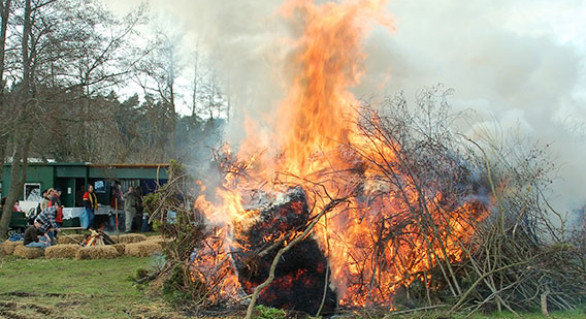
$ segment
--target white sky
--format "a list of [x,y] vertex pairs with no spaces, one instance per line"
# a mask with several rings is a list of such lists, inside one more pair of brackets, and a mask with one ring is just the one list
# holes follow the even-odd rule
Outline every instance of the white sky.
[[[522,132],[553,146],[552,151],[560,158],[561,168],[559,202],[578,204],[586,201],[586,191],[582,186],[586,180],[586,61],[586,5],[584,0],[392,0],[387,8],[396,22],[396,32],[392,34],[377,28],[364,44],[367,52],[366,72],[361,85],[354,90],[358,96],[382,95],[401,90],[412,96],[419,88],[441,84],[456,91],[450,102],[457,109],[473,109],[481,116],[475,127],[497,124],[501,127],[519,127]],[[239,94],[233,101],[236,109],[249,114],[264,113],[274,107],[281,96],[274,63],[283,52],[279,38],[284,35],[277,11],[282,0],[246,0],[230,1],[208,0],[150,0],[152,21],[182,35],[187,47],[192,47],[196,37],[218,70],[231,84],[231,91]],[[141,0],[103,0],[115,12],[126,12],[139,4]],[[465,134],[473,137],[476,132],[472,129]]]

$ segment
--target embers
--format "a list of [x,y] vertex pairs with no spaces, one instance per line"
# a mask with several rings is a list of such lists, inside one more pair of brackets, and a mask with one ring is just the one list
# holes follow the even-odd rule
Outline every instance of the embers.
[[[278,251],[303,230],[309,216],[308,207],[305,194],[301,188],[292,188],[284,196],[270,205],[262,205],[256,208],[260,213],[258,220],[242,234],[235,234],[236,241],[242,247],[251,247],[252,249],[238,251],[232,254],[239,276],[239,280],[246,293],[252,293],[256,287],[268,278],[271,264]],[[312,314],[317,312],[323,300],[323,312],[332,312],[336,307],[336,293],[331,289],[329,284],[327,260],[314,238],[309,237],[296,245],[283,255],[276,268],[274,281],[259,294],[259,303],[269,306],[287,309],[292,309]],[[324,300],[324,289],[326,295]]]

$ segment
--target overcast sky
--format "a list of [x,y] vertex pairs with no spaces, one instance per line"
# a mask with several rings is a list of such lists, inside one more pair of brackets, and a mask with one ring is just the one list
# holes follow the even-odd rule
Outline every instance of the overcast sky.
[[[478,127],[518,128],[523,133],[552,146],[551,150],[559,160],[561,177],[555,187],[559,190],[556,202],[577,206],[586,200],[586,112],[586,3],[580,0],[392,0],[386,8],[395,19],[396,32],[377,27],[364,43],[367,52],[366,73],[361,84],[353,91],[359,96],[380,96],[401,90],[412,96],[420,88],[440,83],[456,91],[450,100],[456,110],[470,109],[478,113],[478,121],[464,133],[474,138]],[[234,107],[249,114],[262,113],[275,107],[283,94],[278,82],[278,63],[284,53],[281,40],[286,35],[285,24],[277,11],[282,2],[275,0],[248,0],[228,1],[206,0],[150,0],[153,21],[182,35],[189,47],[197,38],[217,69],[230,83],[230,90],[235,94]],[[104,0],[112,9],[121,13],[136,7],[140,1]]]

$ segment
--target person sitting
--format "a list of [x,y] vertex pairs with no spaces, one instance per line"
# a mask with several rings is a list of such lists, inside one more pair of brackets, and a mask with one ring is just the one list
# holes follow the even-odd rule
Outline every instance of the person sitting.
[[39,214],[35,220],[35,224],[38,224],[38,229],[43,233],[48,234],[50,240],[50,244],[53,245],[53,240],[55,236],[55,232],[61,231],[56,222],[56,218],[57,212],[56,206],[50,206]]
[[37,227],[41,224],[35,223],[35,225],[32,225],[27,228],[24,234],[24,246],[31,248],[40,248],[44,249],[50,245],[50,239],[48,235],[41,232]]

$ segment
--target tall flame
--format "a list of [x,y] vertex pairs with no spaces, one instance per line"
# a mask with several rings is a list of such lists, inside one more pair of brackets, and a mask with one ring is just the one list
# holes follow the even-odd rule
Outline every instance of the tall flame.
[[[362,64],[367,55],[361,50],[361,42],[375,21],[392,29],[392,20],[383,8],[389,0],[356,0],[318,5],[311,0],[289,0],[282,8],[283,15],[289,19],[303,22],[302,34],[295,44],[296,49],[292,62],[296,75],[290,84],[289,93],[278,109],[278,123],[274,123],[273,147],[281,151],[278,157],[270,157],[258,147],[258,137],[251,135],[236,157],[245,161],[246,179],[237,171],[228,172],[224,185],[217,193],[222,202],[217,206],[200,197],[195,206],[205,213],[207,219],[217,226],[225,227],[223,250],[234,245],[233,229],[245,227],[247,220],[253,220],[258,212],[244,209],[246,200],[243,195],[250,189],[278,190],[279,185],[300,185],[310,191],[318,183],[325,191],[317,192],[311,203],[314,216],[326,206],[328,196],[344,197],[357,175],[351,170],[360,161],[364,201],[351,196],[347,205],[338,207],[324,218],[315,228],[315,236],[328,258],[332,269],[331,277],[337,288],[340,305],[361,306],[371,303],[390,305],[392,296],[398,284],[416,278],[412,275],[432,268],[442,259],[460,260],[464,254],[459,248],[460,241],[471,236],[473,229],[468,223],[469,212],[478,208],[462,206],[450,208],[450,214],[442,214],[442,193],[424,194],[410,183],[407,175],[403,187],[398,189],[384,180],[386,171],[372,162],[389,163],[397,162],[398,147],[383,139],[366,139],[358,130],[358,101],[349,90],[358,83],[363,72]],[[370,161],[365,161],[347,153],[347,145],[369,154]],[[419,220],[411,208],[417,206],[425,210],[429,220]],[[390,234],[388,229],[403,224],[402,234]],[[449,227],[425,230],[424,225],[443,224]],[[435,240],[419,234],[433,231]],[[231,278],[229,286],[233,289],[236,281]],[[420,203],[426,201],[432,204],[421,207]]]

